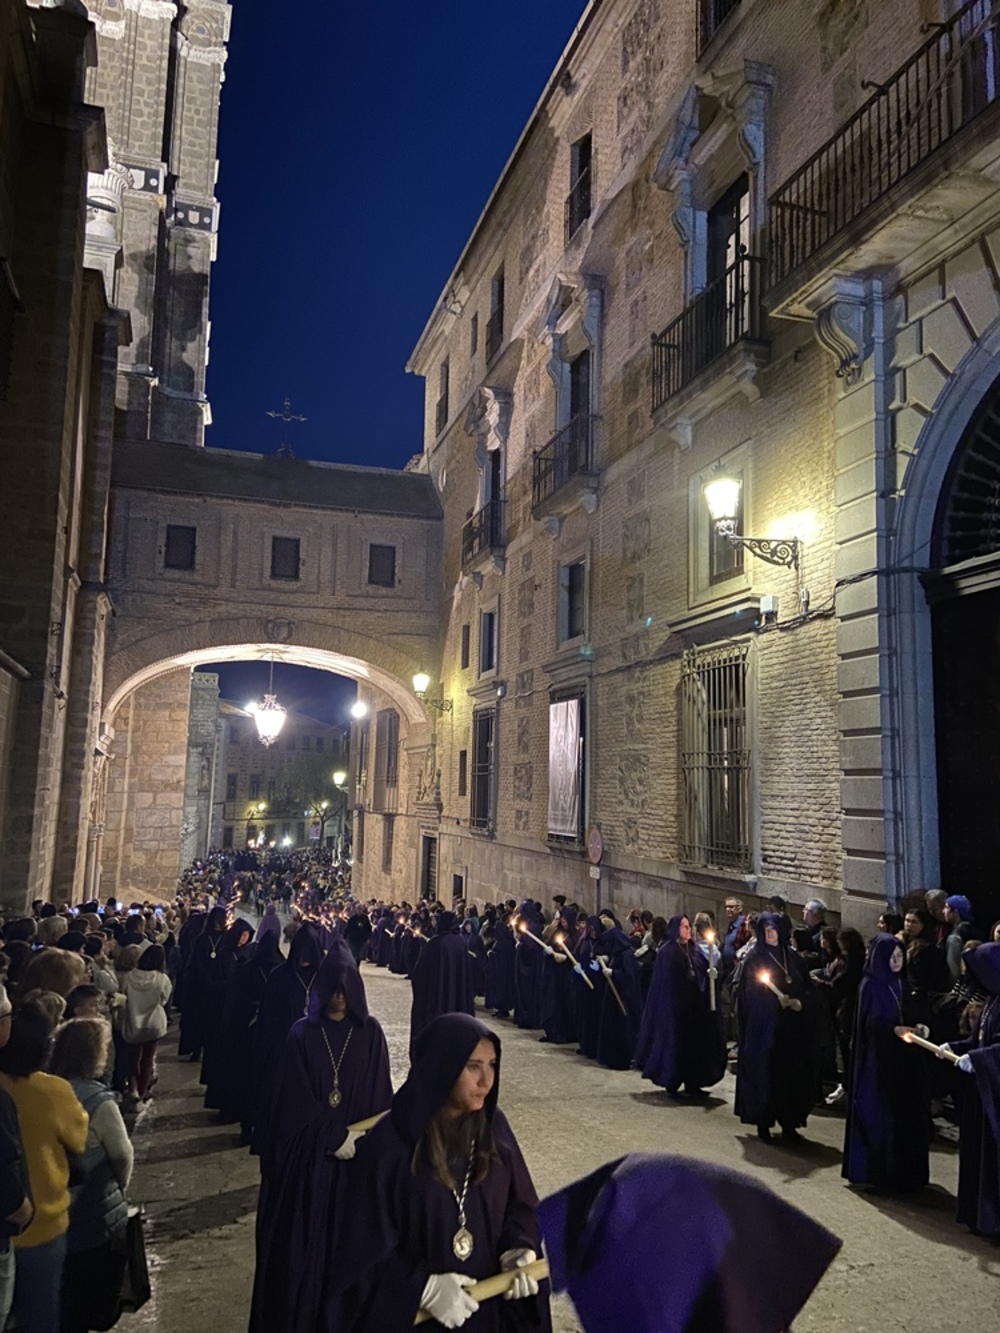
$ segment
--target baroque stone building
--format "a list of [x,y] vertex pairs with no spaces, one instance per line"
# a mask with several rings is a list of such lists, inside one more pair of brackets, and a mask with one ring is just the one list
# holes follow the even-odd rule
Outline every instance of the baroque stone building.
[[[868,928],[883,901],[939,884],[969,892],[997,916],[995,807],[1000,735],[996,569],[1000,541],[997,438],[1000,50],[995,5],[837,0],[797,7],[763,0],[592,0],[424,328],[409,367],[427,380],[424,461],[444,505],[444,626],[437,691],[451,708],[438,724],[442,807],[437,860],[476,891],[545,899],[558,890],[592,902],[585,849],[592,828],[604,841],[597,892],[620,907],[714,904],[735,888],[800,902],[814,893]],[[721,480],[730,509],[716,522],[704,487]]]

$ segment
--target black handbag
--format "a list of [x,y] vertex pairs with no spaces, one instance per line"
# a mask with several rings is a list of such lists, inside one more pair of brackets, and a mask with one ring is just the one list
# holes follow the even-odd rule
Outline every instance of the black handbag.
[[150,1300],[151,1290],[144,1236],[144,1215],[140,1207],[130,1205],[123,1237],[126,1264],[120,1303],[122,1312],[136,1312]]

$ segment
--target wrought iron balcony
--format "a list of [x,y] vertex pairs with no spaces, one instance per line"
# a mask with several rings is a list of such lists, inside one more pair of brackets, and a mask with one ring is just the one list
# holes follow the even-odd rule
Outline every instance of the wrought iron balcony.
[[491,361],[500,349],[503,339],[504,311],[502,305],[493,312],[486,326],[485,347],[485,353],[487,364]]
[[763,259],[742,254],[721,277],[701,292],[661,334],[653,336],[652,409],[654,413],[724,353],[741,342],[763,342],[761,297],[762,293]]
[[698,51],[699,55],[729,16],[740,5],[740,0],[700,0],[699,13]]
[[442,394],[439,398],[436,405],[435,420],[435,431],[436,435],[440,435],[445,428],[448,420],[448,394]]
[[474,562],[485,553],[502,550],[506,543],[503,530],[503,502],[498,499],[491,499],[465,523],[462,530],[462,564],[463,568]]
[[779,283],[827,245],[1000,98],[999,0],[973,0],[946,23],[934,26],[934,35],[882,85],[878,85],[871,99],[772,196],[770,203],[771,285]]
[[594,474],[593,443],[596,418],[582,414],[575,417],[540,450],[533,455],[532,498],[533,507],[537,507],[567,484],[574,476]]
[[591,169],[589,165],[577,178],[565,202],[565,236],[567,244],[591,214]]

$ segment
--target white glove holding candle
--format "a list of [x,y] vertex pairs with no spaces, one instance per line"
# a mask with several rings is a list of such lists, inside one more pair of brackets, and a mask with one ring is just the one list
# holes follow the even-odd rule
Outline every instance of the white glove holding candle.
[[425,1286],[419,1306],[447,1329],[461,1327],[479,1308],[479,1303],[465,1290],[475,1284],[475,1278],[454,1272],[430,1275]]
[[[500,1257],[500,1270],[505,1272],[517,1269],[521,1269],[536,1261],[536,1252],[530,1249],[520,1248],[504,1252]],[[509,1300],[520,1299],[537,1295],[539,1288],[537,1280],[525,1273],[519,1273],[513,1284],[504,1294],[504,1299]]]
[[364,1136],[356,1131],[348,1129],[347,1136],[339,1148],[334,1151],[333,1155],[337,1160],[345,1161],[353,1159],[355,1155],[358,1141]]

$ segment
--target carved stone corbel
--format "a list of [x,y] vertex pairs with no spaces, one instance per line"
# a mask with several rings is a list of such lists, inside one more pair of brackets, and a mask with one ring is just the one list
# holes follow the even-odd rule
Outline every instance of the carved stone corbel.
[[837,278],[835,297],[817,313],[815,324],[816,339],[833,357],[837,365],[836,374],[848,387],[859,383],[865,362],[873,350],[872,290],[869,279]]

